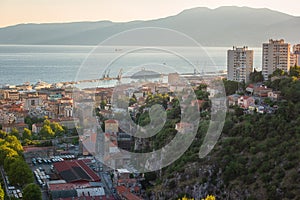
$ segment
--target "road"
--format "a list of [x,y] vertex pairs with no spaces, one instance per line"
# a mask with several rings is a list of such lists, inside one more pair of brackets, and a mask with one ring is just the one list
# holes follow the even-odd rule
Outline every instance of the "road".
[[104,169],[103,164],[100,162],[98,160],[96,164],[99,172],[98,173],[101,179],[101,181],[103,184],[106,194],[107,194],[114,197],[116,200],[120,200],[120,198],[114,190],[113,184],[109,173],[104,171],[100,171],[99,169],[101,168]]
[[7,195],[7,197],[8,195],[10,200],[10,198],[8,188],[7,182],[5,176],[3,167],[1,165],[0,169],[2,177],[4,183],[5,191]]

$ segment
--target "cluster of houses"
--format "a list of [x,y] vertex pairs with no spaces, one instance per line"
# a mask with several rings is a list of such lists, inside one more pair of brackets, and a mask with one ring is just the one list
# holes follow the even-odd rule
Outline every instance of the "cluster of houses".
[[[24,128],[32,128],[24,123],[27,116],[34,118],[42,118],[46,117],[50,119],[58,122],[69,129],[74,129],[77,123],[74,123],[73,110],[74,105],[73,98],[73,87],[65,87],[57,88],[56,86],[48,84],[42,84],[41,83],[34,85],[30,85],[26,84],[18,86],[5,86],[0,89],[0,123],[2,126],[2,130],[9,132],[14,128],[18,130],[20,134],[23,132]],[[33,131],[34,132],[38,133],[41,128],[41,124],[34,124]]]
[[[80,144],[82,147],[83,155],[94,154],[98,155],[103,162],[104,163],[114,169],[114,175],[113,182],[115,191],[121,199],[128,200],[142,200],[142,189],[140,181],[138,177],[131,176],[132,172],[130,172],[135,170],[131,165],[131,169],[129,172],[131,157],[121,152],[124,150],[131,151],[134,145],[134,141],[132,136],[125,133],[120,129],[118,121],[113,119],[109,119],[104,122],[105,127],[105,131],[101,135],[95,130],[90,129],[84,131],[84,134],[80,138]],[[122,168],[127,165],[127,168]],[[139,175],[137,172],[137,176]]]
[[246,91],[247,95],[242,95],[236,94],[230,95],[227,97],[229,106],[237,106],[245,110],[245,113],[251,113],[255,112],[263,114],[266,113],[274,113],[277,108],[276,105],[272,107],[265,102],[264,99],[268,98],[272,101],[277,101],[281,100],[281,95],[280,91],[274,91],[266,86],[262,84],[250,84],[246,87]]
[[[175,73],[168,76],[168,83],[158,82],[146,82],[141,84],[131,83],[108,88],[89,88],[80,90],[72,86],[53,84],[48,84],[43,82],[33,85],[26,84],[18,86],[7,86],[0,89],[0,123],[4,131],[9,132],[15,127],[21,134],[25,128],[31,128],[34,133],[40,133],[43,123],[36,123],[29,127],[24,123],[27,116],[34,118],[42,118],[46,117],[51,121],[56,122],[69,129],[73,129],[79,125],[82,131],[79,135],[80,154],[86,155],[101,154],[101,159],[110,166],[115,169],[120,169],[115,171],[114,182],[117,194],[123,199],[142,199],[142,192],[139,178],[133,177],[129,171],[123,168],[130,165],[130,156],[121,155],[121,151],[125,150],[127,151],[138,150],[144,145],[142,140],[134,140],[132,136],[126,133],[128,131],[124,127],[124,122],[121,118],[116,120],[116,115],[129,112],[133,118],[143,108],[143,112],[151,109],[145,105],[148,95],[153,94],[170,94],[166,105],[166,109],[173,109],[172,100],[176,97],[181,98],[180,102],[188,102],[188,104],[180,103],[181,109],[190,106],[200,109],[205,102],[204,100],[189,100],[192,89],[196,87],[204,81],[198,79],[192,80],[188,84],[181,80],[180,75]],[[52,197],[59,199],[66,199],[72,196],[72,199],[79,199],[82,195],[87,199],[94,193],[98,196],[103,196],[101,186],[96,184],[100,179],[80,161],[65,161],[67,162],[54,164],[55,173],[58,174],[59,179],[48,184],[48,189]],[[186,122],[176,123],[176,130],[180,133],[193,130],[194,126]],[[98,107],[98,113],[108,120],[102,121],[90,114]],[[207,91],[211,94],[210,97],[218,94],[218,88],[208,87]],[[133,97],[137,98],[135,102],[129,106],[128,100]],[[103,124],[105,129],[103,133],[99,135],[99,127]],[[126,105],[122,106],[123,100],[127,100]],[[92,123],[96,127],[91,127]]]

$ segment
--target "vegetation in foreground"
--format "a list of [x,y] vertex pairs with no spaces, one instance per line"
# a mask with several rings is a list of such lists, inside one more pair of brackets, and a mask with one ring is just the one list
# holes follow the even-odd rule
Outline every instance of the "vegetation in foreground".
[[[202,198],[208,194],[214,194],[217,199],[296,199],[300,197],[299,181],[300,183],[300,175],[299,171],[300,167],[300,101],[300,67],[293,67],[289,75],[277,71],[273,74],[274,80],[264,83],[273,89],[281,92],[283,100],[276,102],[267,102],[273,105],[277,105],[278,109],[275,114],[244,114],[242,109],[235,107],[229,109],[221,137],[212,152],[205,159],[199,159],[198,152],[210,120],[203,117],[200,123],[197,136],[192,144],[182,157],[171,165],[165,168],[160,172],[155,172],[146,174],[146,184],[153,185],[147,189],[149,197],[158,196],[169,199],[176,199],[184,197],[191,198],[197,197]],[[175,133],[164,130],[157,135],[164,140],[159,140],[157,147],[162,146],[170,141]],[[233,90],[229,87],[238,87],[238,85],[234,85],[230,82],[226,87],[226,91]],[[253,76],[252,80],[260,80],[260,74],[256,73],[257,77]],[[174,121],[179,120],[179,115],[172,115]],[[173,107],[172,112],[177,108]],[[151,143],[157,144],[157,141]]]

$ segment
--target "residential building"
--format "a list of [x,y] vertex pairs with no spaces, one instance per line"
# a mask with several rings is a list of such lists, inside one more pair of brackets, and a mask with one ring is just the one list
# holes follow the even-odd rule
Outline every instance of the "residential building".
[[168,83],[171,85],[178,85],[176,84],[180,83],[180,77],[178,73],[171,73],[169,74],[168,75]]
[[123,200],[142,200],[144,199],[140,197],[131,192],[130,189],[126,188],[128,187],[122,186],[117,186],[117,192],[119,197]]
[[293,45],[293,52],[296,53],[294,52],[299,52],[300,54],[300,44],[295,44],[297,45]]
[[28,125],[24,123],[15,123],[11,124],[2,124],[2,130],[5,132],[9,133],[11,132],[13,128],[17,129],[17,130],[20,135],[21,136],[24,130],[24,128],[28,128]]
[[14,101],[18,101],[20,99],[20,95],[18,91],[13,89],[14,90],[3,90],[1,91],[2,95],[1,94],[2,98],[2,99]]
[[75,127],[78,126],[79,123],[79,119],[78,118],[74,118],[70,117],[68,118],[60,118],[58,123],[62,126],[63,126],[70,130],[71,129],[77,128]]
[[119,128],[119,125],[117,120],[109,119],[110,120],[106,120],[105,123],[105,132],[110,133],[117,133]]
[[238,100],[240,97],[240,95],[236,94],[232,94],[234,95],[231,95],[227,97],[228,99],[228,104],[229,106],[233,106],[238,105]]
[[298,55],[298,53],[291,53],[290,56],[290,67],[294,67],[295,65],[298,66],[299,66],[300,62],[299,64],[300,60],[299,61],[300,51]]
[[231,80],[241,82],[248,82],[250,74],[253,70],[253,50],[248,50],[248,47],[245,46],[241,48],[235,47],[233,47],[233,49],[227,51],[227,66],[228,80]]
[[175,129],[180,133],[188,133],[192,131],[193,131],[194,127],[193,124],[184,122],[179,122],[181,123],[177,123],[175,126]]
[[247,96],[242,96],[238,99],[238,103],[239,107],[243,108],[248,109],[249,106],[255,104],[255,99],[253,97]]
[[269,88],[265,87],[267,86],[258,86],[254,88],[254,90],[253,95],[255,96],[264,97],[268,97],[268,93],[273,91],[271,90],[273,89]]
[[276,69],[280,69],[286,72],[289,72],[290,66],[290,45],[289,43],[285,43],[283,39],[278,40],[274,40],[270,39],[269,43],[265,43],[263,44],[262,55],[262,73],[264,77],[264,80],[268,80],[268,76],[272,74]]
[[269,92],[268,93],[268,97],[272,100],[276,100],[280,99],[281,96],[281,92],[279,91],[271,91]]
[[43,123],[36,123],[32,124],[32,132],[35,133],[39,133],[41,130],[43,126]]
[[27,110],[31,110],[29,109],[36,108],[38,106],[42,106],[42,102],[43,103],[41,98],[37,96],[31,96],[33,97],[28,97],[24,99],[24,109]]
[[296,65],[296,66],[300,66],[300,44],[297,44],[293,46],[293,53],[291,55],[291,62],[290,66],[292,67]]

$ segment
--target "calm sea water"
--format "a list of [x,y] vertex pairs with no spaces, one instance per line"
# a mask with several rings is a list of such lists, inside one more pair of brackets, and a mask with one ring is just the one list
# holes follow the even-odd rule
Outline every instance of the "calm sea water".
[[[116,76],[122,67],[123,75],[130,75],[142,68],[159,72],[174,72],[185,73],[194,71],[194,67],[200,72],[208,72],[220,70],[226,70],[226,62],[227,50],[232,47],[205,47],[202,49],[191,47],[168,47],[166,52],[163,48],[137,49],[139,47],[106,47],[96,48],[92,46],[51,46],[29,45],[16,46],[12,45],[0,45],[0,85],[9,84],[21,84],[28,81],[32,83],[42,80],[50,83],[66,81],[93,79],[102,77],[104,73],[108,74],[112,77]],[[254,51],[254,67],[260,70],[261,62],[261,48],[252,48]]]

